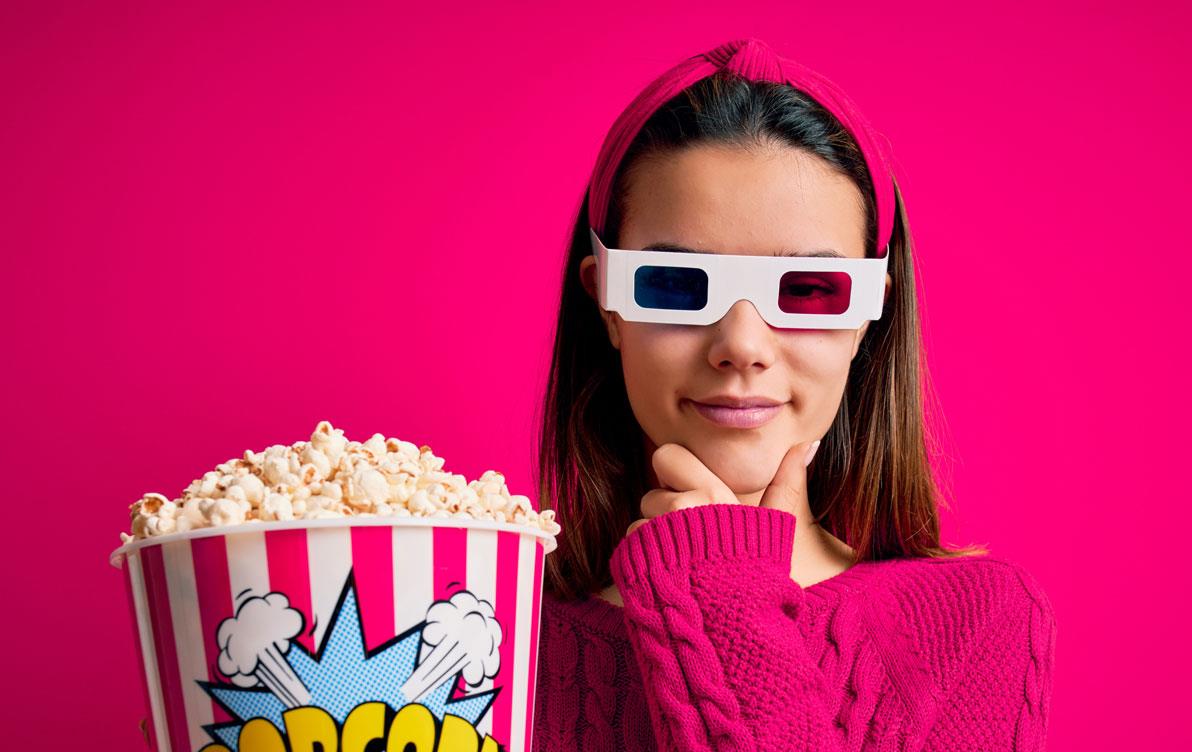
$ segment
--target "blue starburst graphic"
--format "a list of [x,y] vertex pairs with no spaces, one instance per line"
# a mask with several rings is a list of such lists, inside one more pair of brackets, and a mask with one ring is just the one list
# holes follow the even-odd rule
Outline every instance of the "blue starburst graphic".
[[[383,702],[396,712],[410,702],[401,689],[416,669],[425,621],[370,651],[366,650],[354,578],[350,572],[327,628],[322,645],[313,654],[299,642],[293,642],[285,658],[310,693],[309,705],[324,709],[341,727],[352,708],[367,702]],[[234,721],[203,726],[214,741],[238,752],[238,740],[242,726],[254,717],[266,719],[285,733],[284,712],[289,709],[277,696],[263,686],[247,687],[199,680],[198,684],[232,716]],[[419,700],[441,723],[446,713],[460,717],[475,726],[491,707],[500,687],[459,698],[450,697],[461,672],[454,672]]]

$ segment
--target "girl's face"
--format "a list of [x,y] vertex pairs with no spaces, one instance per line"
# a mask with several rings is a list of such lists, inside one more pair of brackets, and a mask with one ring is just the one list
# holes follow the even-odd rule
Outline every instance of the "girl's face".
[[[869,323],[855,330],[779,329],[768,325],[749,301],[737,301],[719,322],[705,326],[626,322],[619,314],[602,311],[612,345],[619,350],[631,409],[647,437],[647,453],[670,441],[687,447],[745,503],[757,504],[787,450],[796,443],[824,436],[838,411],[851,363]],[[741,147],[701,145],[640,162],[629,179],[626,211],[619,237],[604,239],[619,248],[637,250],[683,248],[712,253],[745,255],[806,254],[829,250],[846,257],[865,258],[863,196],[849,179],[834,172],[823,159],[790,147],[774,146],[750,150]],[[779,403],[758,426],[727,426],[702,412],[696,404],[722,395],[765,398]],[[595,297],[594,256],[581,264],[581,277],[590,295]],[[650,484],[658,486],[651,469]]]

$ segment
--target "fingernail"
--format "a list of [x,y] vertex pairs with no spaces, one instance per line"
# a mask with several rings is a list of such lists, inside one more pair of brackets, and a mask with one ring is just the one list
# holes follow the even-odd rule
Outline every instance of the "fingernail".
[[822,440],[815,440],[810,447],[805,460],[805,467],[809,466]]

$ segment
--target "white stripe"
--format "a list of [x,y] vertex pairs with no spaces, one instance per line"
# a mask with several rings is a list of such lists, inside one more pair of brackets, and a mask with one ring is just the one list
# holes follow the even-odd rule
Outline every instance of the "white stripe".
[[268,560],[264,532],[242,532],[226,536],[226,545],[231,591],[235,607],[239,606],[249,595],[239,598],[240,594],[246,590],[250,591],[251,595],[262,597],[269,593]]
[[434,597],[433,548],[433,527],[408,527],[394,526],[393,543],[394,579],[394,601],[396,634],[400,634],[423,621]]
[[352,560],[350,527],[337,528],[315,528],[306,531],[313,618],[315,622],[314,643],[317,651],[322,647],[322,640],[351,567]]
[[193,560],[190,541],[183,540],[162,545],[163,564],[167,580],[170,607],[173,620],[175,645],[191,749],[199,749],[212,741],[201,726],[213,723],[213,701],[196,681],[208,679],[208,673]]
[[125,566],[129,567],[130,579],[142,654],[144,662],[154,731],[158,747],[158,752],[170,752],[169,734],[165,720],[164,701],[157,664],[144,580],[139,551],[126,556]]
[[[478,600],[487,601],[495,610],[496,600],[496,571],[498,551],[498,532],[491,530],[479,530],[469,529],[467,533],[466,572],[466,587]],[[491,709],[475,727],[482,738],[492,730],[492,714]],[[468,687],[466,691],[470,694],[487,691],[493,688],[494,682],[493,678],[486,678],[476,687]]]
[[525,716],[528,706],[528,692],[529,632],[531,625],[536,538],[527,534],[521,534],[519,542],[516,623],[514,642],[514,662],[512,680],[512,718],[509,750],[525,750]]

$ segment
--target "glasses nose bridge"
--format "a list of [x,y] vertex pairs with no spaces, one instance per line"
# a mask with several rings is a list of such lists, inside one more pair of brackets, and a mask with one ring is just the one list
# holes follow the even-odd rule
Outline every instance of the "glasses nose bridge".
[[759,309],[754,301],[746,297],[742,296],[736,300],[732,301],[727,308],[724,313],[715,323],[720,324],[742,303],[747,304],[747,307],[752,309],[754,314],[764,325],[769,326],[765,317]]

